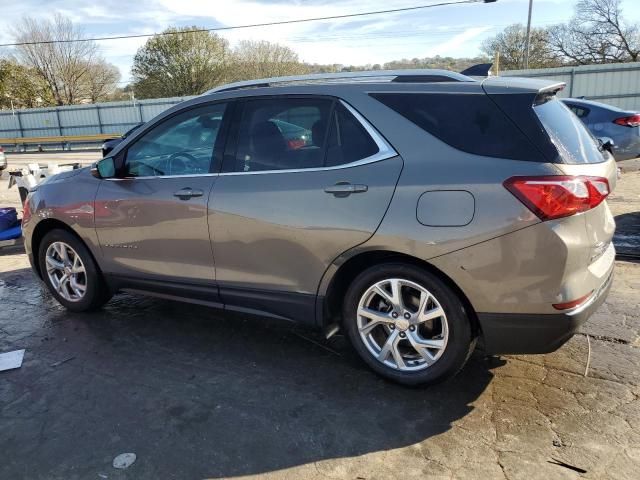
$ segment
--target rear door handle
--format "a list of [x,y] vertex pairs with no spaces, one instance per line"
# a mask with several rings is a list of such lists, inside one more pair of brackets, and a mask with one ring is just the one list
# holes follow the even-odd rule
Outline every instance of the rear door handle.
[[203,191],[199,189],[193,189],[190,187],[186,187],[176,191],[173,195],[178,198],[182,200],[187,200],[194,197],[199,197],[203,196]]
[[344,197],[348,196],[353,193],[363,193],[368,191],[368,186],[361,184],[353,184],[346,182],[339,182],[332,186],[325,188],[324,191],[337,197]]

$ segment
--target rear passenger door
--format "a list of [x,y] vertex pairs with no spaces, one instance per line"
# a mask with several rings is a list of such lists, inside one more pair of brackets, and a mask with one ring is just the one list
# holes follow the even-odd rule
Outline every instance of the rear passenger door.
[[314,96],[280,96],[265,98],[253,98],[238,104],[224,157],[223,168],[209,201],[209,221],[216,265],[216,275],[223,303],[230,305],[239,305],[284,317],[313,322],[315,295],[322,276],[333,260],[347,250],[369,239],[383,218],[402,167],[402,161],[382,137],[357,112],[340,100]]

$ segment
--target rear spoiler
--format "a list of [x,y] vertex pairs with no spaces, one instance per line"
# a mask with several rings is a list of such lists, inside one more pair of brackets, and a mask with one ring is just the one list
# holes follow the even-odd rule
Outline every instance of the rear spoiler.
[[562,90],[566,87],[566,83],[564,82],[557,82],[544,87],[543,87],[538,90],[539,94],[555,94]]
[[565,88],[566,84],[563,82],[559,82],[540,89],[534,100],[533,105],[535,106],[543,104],[550,100],[554,98],[557,93]]
[[482,82],[482,86],[487,94],[511,94],[522,93],[535,95],[542,94],[554,94],[565,88],[566,84],[562,82],[551,80],[533,78],[517,77],[493,76],[485,78]]

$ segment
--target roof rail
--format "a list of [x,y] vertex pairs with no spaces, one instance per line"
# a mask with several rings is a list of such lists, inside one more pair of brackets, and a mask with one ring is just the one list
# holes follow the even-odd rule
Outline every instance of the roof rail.
[[385,70],[316,74],[276,77],[237,82],[219,86],[206,92],[204,95],[247,88],[258,88],[263,87],[318,83],[350,83],[361,82],[366,83],[399,82],[423,83],[438,82],[470,82],[476,80],[456,72],[438,69],[410,69],[406,70]]

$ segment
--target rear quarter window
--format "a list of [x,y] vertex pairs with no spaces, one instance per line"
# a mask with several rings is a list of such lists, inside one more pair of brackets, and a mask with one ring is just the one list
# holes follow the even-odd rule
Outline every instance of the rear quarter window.
[[531,142],[517,127],[494,103],[485,93],[471,94],[391,93],[371,93],[370,95],[429,133],[456,149],[477,155],[509,159],[533,161],[544,161],[543,157]]
[[566,103],[567,107],[577,116],[582,119],[583,118],[587,117],[589,113],[589,109],[585,108],[572,104]]
[[563,163],[572,164],[583,164],[604,162],[604,158],[598,148],[597,141],[587,129],[579,118],[561,101],[553,97],[548,100],[533,107],[533,109],[549,137],[561,156]]

